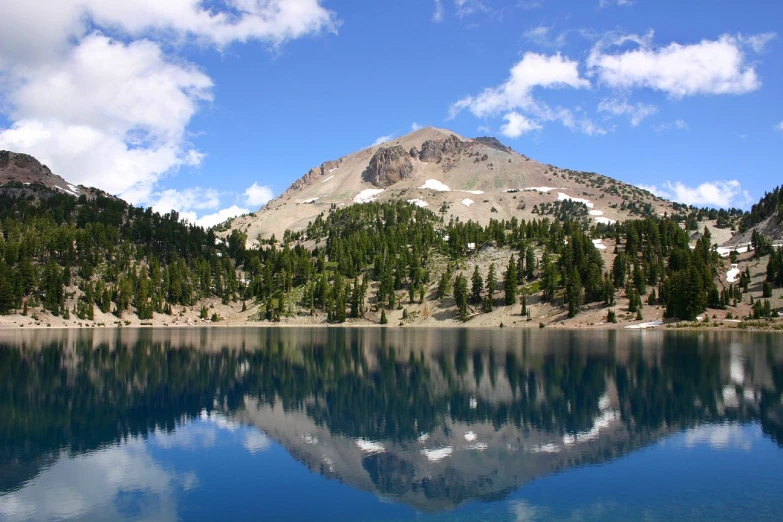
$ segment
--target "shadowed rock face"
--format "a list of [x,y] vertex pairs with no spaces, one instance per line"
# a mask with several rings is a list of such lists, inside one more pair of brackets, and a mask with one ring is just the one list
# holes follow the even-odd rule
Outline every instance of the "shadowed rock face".
[[373,156],[367,168],[363,174],[363,179],[377,187],[381,188],[385,188],[409,177],[413,170],[413,166],[411,162],[410,155],[400,146],[379,149]]
[[445,157],[461,152],[465,148],[466,143],[460,140],[456,136],[452,135],[442,140],[432,140],[426,141],[422,144],[422,148],[419,154],[419,160],[426,162],[440,162]]
[[474,141],[500,151],[505,152],[512,154],[516,152],[510,147],[505,145],[496,138],[494,137],[478,137],[473,139]]
[[12,181],[17,181],[27,183],[41,183],[45,185],[65,183],[62,179],[52,173],[50,169],[31,156],[26,154],[16,153],[8,151],[0,151],[0,183]]

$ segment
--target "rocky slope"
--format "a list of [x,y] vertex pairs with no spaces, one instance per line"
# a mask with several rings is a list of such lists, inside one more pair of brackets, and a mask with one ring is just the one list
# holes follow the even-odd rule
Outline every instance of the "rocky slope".
[[652,214],[675,213],[675,205],[638,188],[597,174],[572,171],[537,162],[490,137],[467,139],[447,130],[429,127],[323,164],[311,170],[258,212],[235,219],[230,227],[247,233],[250,242],[258,238],[282,237],[285,230],[300,231],[317,216],[333,207],[372,201],[402,200],[443,213],[447,221],[451,217],[487,224],[490,219],[532,219],[555,215],[564,201],[571,200],[579,211],[593,222],[607,222]]
[[8,151],[0,151],[0,185],[5,185],[17,183],[22,185],[41,184],[51,189],[79,196],[83,187],[72,185],[59,176],[55,175],[47,166],[42,164],[32,156]]

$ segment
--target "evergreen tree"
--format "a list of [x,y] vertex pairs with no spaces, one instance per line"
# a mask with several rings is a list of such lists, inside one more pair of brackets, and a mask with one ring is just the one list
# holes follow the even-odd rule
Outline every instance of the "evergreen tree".
[[481,304],[483,297],[484,283],[483,279],[478,270],[478,265],[476,265],[471,280],[472,284],[471,289],[471,295],[470,300],[472,304],[477,305]]
[[466,278],[460,273],[456,278],[454,282],[454,296],[459,316],[462,321],[466,321],[468,317],[467,304],[468,306],[468,290]]
[[506,306],[516,303],[517,287],[517,271],[514,256],[511,256],[508,265],[504,280],[505,302]]

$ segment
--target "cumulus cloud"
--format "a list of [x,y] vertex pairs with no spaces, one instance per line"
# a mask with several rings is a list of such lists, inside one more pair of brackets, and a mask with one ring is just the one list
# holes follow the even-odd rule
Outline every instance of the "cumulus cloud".
[[[605,85],[617,89],[647,88],[663,92],[674,98],[705,94],[743,94],[757,90],[761,83],[754,66],[745,56],[743,40],[738,37],[723,34],[718,40],[703,40],[697,43],[685,45],[675,42],[663,47],[654,46],[652,32],[644,36],[632,35],[604,39],[593,47],[587,60],[589,71]],[[636,47],[618,51],[614,49],[628,44]]]
[[235,42],[257,41],[276,47],[292,39],[334,30],[340,25],[335,14],[322,6],[322,0],[218,0],[207,5],[200,0],[106,2],[102,0],[37,0],[33,2],[13,2],[3,8],[0,29],[0,105],[11,125],[0,129],[0,148],[30,153],[71,182],[95,186],[122,197],[135,204],[152,204],[158,180],[184,166],[199,166],[205,155],[188,144],[187,127],[202,105],[212,100],[212,79],[197,67],[167,54],[168,44],[191,40],[221,48]]
[[614,116],[628,116],[631,122],[632,126],[637,126],[646,118],[658,112],[658,110],[656,106],[641,103],[631,104],[626,100],[622,99],[604,99],[599,104],[598,111],[610,114]]
[[508,122],[501,127],[500,132],[505,136],[512,138],[517,138],[523,134],[533,131],[542,129],[541,125],[528,119],[524,116],[516,112],[510,112],[502,118]]
[[508,122],[504,127],[513,133],[514,127],[510,123],[522,122],[518,117],[522,116],[532,124],[541,129],[543,122],[558,121],[571,130],[580,131],[590,134],[600,134],[602,130],[589,120],[577,118],[572,110],[562,107],[552,107],[534,97],[534,90],[541,88],[545,89],[564,88],[582,89],[591,87],[591,83],[580,75],[578,62],[565,57],[559,53],[551,55],[528,52],[523,56],[522,60],[512,67],[509,78],[500,86],[487,88],[477,95],[464,97],[450,106],[449,117],[453,118],[465,110],[480,118],[485,118],[501,115]]
[[202,103],[211,100],[212,80],[194,66],[173,63],[165,58],[158,44],[145,40],[126,44],[95,33],[86,37],[58,62],[39,65],[20,65],[10,69],[11,87],[4,94],[11,108],[9,116],[13,123],[9,128],[0,129],[0,148],[30,153],[71,182],[97,187],[126,198],[133,203],[145,202],[162,174],[184,165],[199,164],[203,155],[189,146],[185,138],[185,128]]
[[185,212],[195,210],[208,210],[217,208],[220,203],[220,193],[214,189],[203,189],[199,187],[194,187],[182,190],[168,189],[154,194],[155,201],[153,202],[152,207],[155,212],[165,213],[172,210],[180,212]]
[[274,198],[273,192],[270,186],[262,186],[255,182],[251,186],[247,188],[243,194],[245,198],[245,204],[249,206],[258,208],[264,205]]
[[23,62],[54,57],[73,39],[79,40],[96,26],[134,37],[153,35],[157,38],[193,39],[220,47],[233,43],[254,40],[275,45],[310,34],[336,30],[340,26],[335,13],[322,6],[322,0],[219,0],[207,3],[200,0],[169,0],[165,2],[151,2],[144,0],[130,0],[122,2],[108,2],[104,0],[37,0],[33,2],[15,2],[4,7],[4,15],[0,21],[0,46],[3,55],[19,58]]
[[742,189],[741,184],[737,179],[727,181],[718,181],[706,182],[694,187],[688,186],[681,182],[675,182],[665,181],[662,186],[650,185],[639,185],[639,187],[649,191],[657,196],[690,205],[699,206],[711,206],[725,208],[735,207],[746,208],[752,203],[752,198],[748,192]]
[[591,87],[589,81],[581,77],[578,68],[578,62],[569,59],[560,54],[550,55],[529,52],[524,55],[523,59],[512,67],[509,78],[499,86],[485,89],[476,96],[467,96],[453,104],[449,112],[452,117],[467,109],[477,117],[491,116],[500,112],[518,108],[529,109],[537,105],[531,93],[536,88],[558,88],[569,87],[578,89]]

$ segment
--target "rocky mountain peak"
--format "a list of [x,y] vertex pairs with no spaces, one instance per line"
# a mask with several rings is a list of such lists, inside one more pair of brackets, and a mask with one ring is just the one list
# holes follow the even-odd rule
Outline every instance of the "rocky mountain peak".
[[362,175],[363,179],[377,187],[384,188],[399,182],[410,177],[413,171],[413,167],[410,154],[400,145],[391,147],[383,147],[377,150],[370,160],[369,164]]

